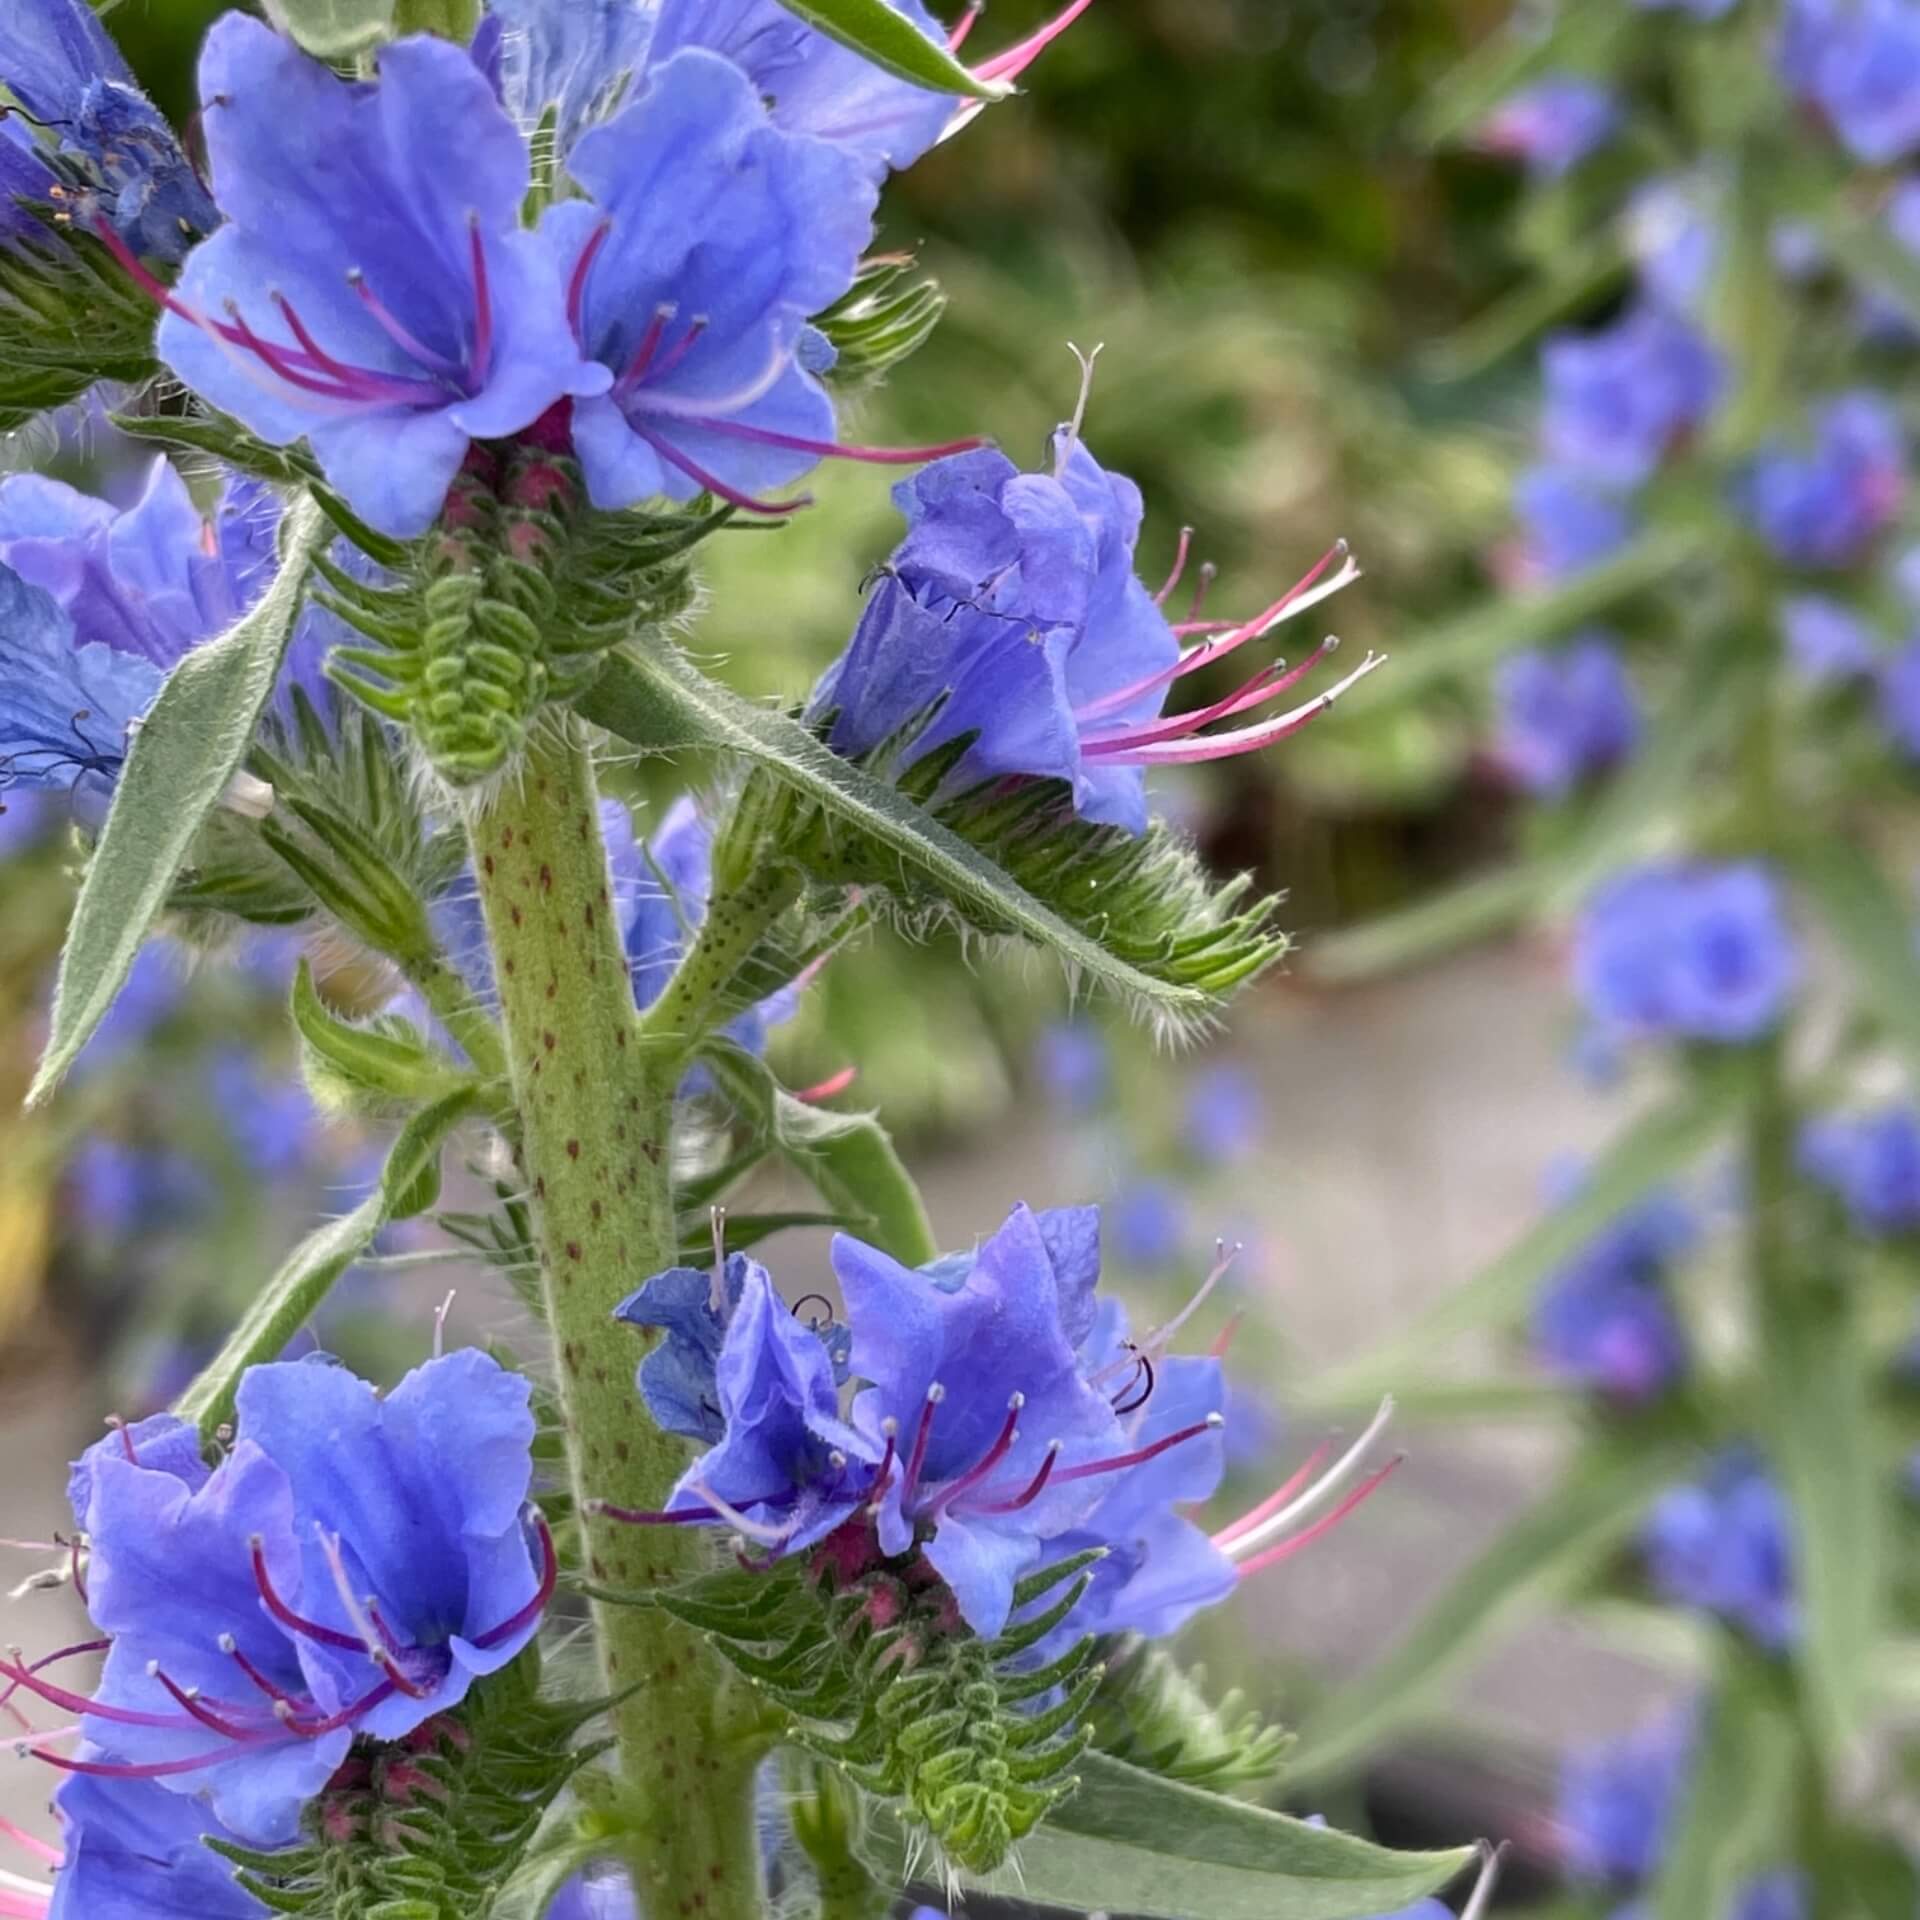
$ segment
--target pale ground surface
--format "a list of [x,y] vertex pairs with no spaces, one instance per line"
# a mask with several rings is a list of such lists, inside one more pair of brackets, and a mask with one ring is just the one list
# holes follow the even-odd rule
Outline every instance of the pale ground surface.
[[[1366,1351],[1406,1313],[1477,1271],[1537,1214],[1542,1171],[1554,1151],[1595,1146],[1620,1123],[1619,1109],[1586,1093],[1565,1069],[1564,1003],[1550,958],[1533,946],[1487,950],[1415,977],[1333,997],[1282,989],[1243,1009],[1236,1041],[1259,1066],[1274,1110],[1271,1155],[1247,1174],[1242,1198],[1266,1248],[1262,1287],[1305,1370]],[[1386,1646],[1507,1518],[1548,1490],[1560,1444],[1546,1431],[1508,1424],[1404,1430],[1410,1461],[1392,1488],[1330,1544],[1245,1595],[1260,1647],[1325,1679],[1356,1668]],[[1540,1624],[1510,1635],[1461,1691],[1474,1723],[1518,1737],[1537,1755],[1537,1780],[1561,1740],[1630,1725],[1652,1698],[1646,1674],[1567,1626]],[[0,1419],[0,1535],[42,1538],[65,1523],[64,1461],[100,1427],[86,1382],[14,1377]],[[930,1168],[929,1196],[943,1240],[964,1243],[1016,1199],[1057,1199],[1068,1151],[1036,1118],[1002,1124],[976,1153]],[[7,1607],[0,1640],[42,1649],[84,1637],[68,1595],[36,1595]],[[0,1813],[42,1829],[46,1780],[36,1763],[0,1754]],[[455,1331],[471,1338],[508,1319],[507,1308],[466,1295]],[[1443,1801],[1459,1768],[1418,1766]],[[1288,1459],[1316,1437],[1306,1428],[1288,1436]]]

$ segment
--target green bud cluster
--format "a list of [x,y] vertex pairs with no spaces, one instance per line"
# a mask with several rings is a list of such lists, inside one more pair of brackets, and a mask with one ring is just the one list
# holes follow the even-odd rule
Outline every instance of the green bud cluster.
[[659,1598],[658,1605],[703,1633],[744,1677],[789,1719],[785,1737],[838,1767],[861,1790],[892,1803],[901,1818],[925,1831],[951,1861],[971,1873],[990,1873],[1078,1784],[1069,1769],[1092,1737],[1084,1716],[1103,1676],[1087,1639],[1044,1666],[1023,1670],[1019,1662],[1065,1621],[1082,1596],[1097,1550],[1030,1575],[1016,1590],[1016,1614],[1053,1591],[1060,1596],[1037,1615],[986,1641],[960,1623],[949,1590],[916,1558],[880,1561],[857,1524],[827,1541],[811,1560],[784,1562],[763,1572],[721,1573]]
[[917,275],[912,255],[877,255],[864,263],[847,292],[813,322],[835,349],[836,359],[827,378],[836,388],[855,389],[873,384],[925,344],[947,307],[947,297],[936,279]]
[[570,456],[529,442],[472,448],[434,531],[408,549],[382,548],[389,581],[371,586],[327,556],[315,561],[325,585],[317,597],[373,644],[335,649],[327,669],[338,685],[373,711],[410,729],[436,773],[456,788],[487,781],[515,761],[541,708],[571,699],[594,681],[609,649],[676,619],[690,607],[695,589],[685,555],[727,516],[599,514],[586,506],[580,471]]
[[239,1883],[273,1912],[319,1920],[490,1920],[501,1889],[529,1848],[543,1816],[577,1770],[601,1749],[574,1747],[574,1738],[597,1708],[541,1699],[538,1651],[531,1649],[511,1666],[476,1686],[459,1712],[430,1720],[402,1743],[360,1742],[308,1815],[306,1839],[296,1848],[266,1853],[215,1841],[207,1843],[236,1865]]
[[1161,1648],[1131,1638],[1119,1643],[1107,1657],[1107,1672],[1090,1708],[1095,1745],[1102,1751],[1165,1777],[1218,1791],[1251,1794],[1272,1784],[1294,1742],[1292,1734],[1264,1720],[1238,1688],[1214,1702],[1205,1697],[1203,1670],[1184,1668]]

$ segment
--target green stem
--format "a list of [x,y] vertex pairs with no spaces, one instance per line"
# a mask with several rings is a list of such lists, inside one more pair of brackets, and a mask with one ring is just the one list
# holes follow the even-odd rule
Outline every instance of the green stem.
[[[683,1055],[719,1022],[720,1006],[759,945],[799,894],[799,879],[789,868],[770,862],[745,875],[736,887],[722,889],[717,875],[708,912],[663,991],[643,1017],[648,1039]],[[767,991],[785,982],[769,981]]]
[[426,1005],[468,1057],[476,1072],[489,1081],[505,1081],[508,1077],[506,1052],[499,1029],[476,999],[468,985],[436,949],[412,954],[391,955],[410,984],[418,991]]
[[[638,1593],[702,1571],[702,1544],[691,1529],[623,1525],[600,1514],[594,1503],[658,1511],[685,1464],[683,1445],[651,1424],[632,1381],[645,1341],[610,1317],[619,1301],[677,1257],[669,1159],[675,1068],[642,1042],[600,833],[593,773],[575,722],[564,716],[534,736],[518,774],[475,810],[469,822],[473,862],[494,960],[574,1485],[582,1520],[585,1571],[597,1585]],[[625,1698],[614,1712],[630,1859],[642,1911],[660,1920],[758,1920],[762,1907],[752,1788],[760,1749],[736,1682],[695,1637],[651,1608],[597,1604],[594,1617],[604,1683]]]

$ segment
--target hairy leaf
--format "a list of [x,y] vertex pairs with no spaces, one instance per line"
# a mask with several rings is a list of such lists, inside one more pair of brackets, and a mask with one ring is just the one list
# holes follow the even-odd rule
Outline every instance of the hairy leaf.
[[945,48],[927,37],[911,20],[884,0],[780,0],[787,9],[809,25],[835,39],[896,76],[928,90],[984,100],[997,100],[1010,91],[1009,87],[981,82]]

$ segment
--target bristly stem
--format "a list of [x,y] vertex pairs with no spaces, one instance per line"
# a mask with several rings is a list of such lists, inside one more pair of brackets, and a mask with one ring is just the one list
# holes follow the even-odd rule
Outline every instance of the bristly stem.
[[[675,1068],[641,1039],[601,835],[594,775],[577,723],[561,715],[535,732],[518,771],[468,819],[473,863],[493,954],[573,1481],[582,1521],[584,1571],[598,1587],[641,1592],[700,1572],[704,1547],[685,1529],[624,1527],[598,1515],[593,1503],[660,1509],[685,1463],[682,1443],[652,1425],[633,1383],[647,1337],[612,1321],[614,1306],[677,1256],[670,1168]],[[593,1620],[607,1690],[626,1695],[613,1717],[626,1799],[627,1855],[643,1912],[665,1920],[757,1920],[763,1907],[752,1795],[759,1749],[739,1686],[696,1637],[652,1608],[596,1605]]]

